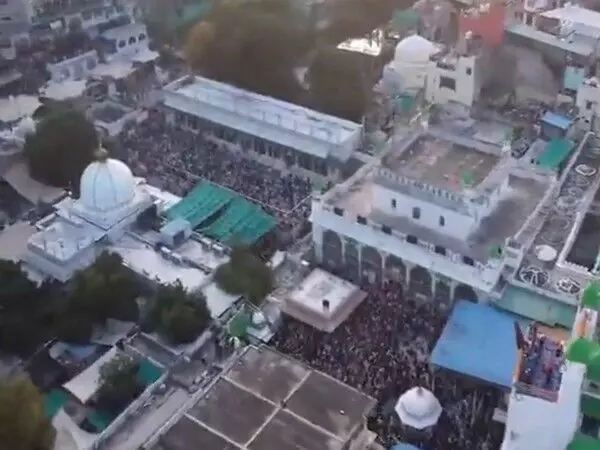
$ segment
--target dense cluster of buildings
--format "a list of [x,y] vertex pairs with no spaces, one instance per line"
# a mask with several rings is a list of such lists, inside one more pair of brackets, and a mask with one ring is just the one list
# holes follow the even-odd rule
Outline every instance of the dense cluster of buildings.
[[[600,14],[561,2],[465,3],[455,16],[456,4],[441,12],[424,0],[414,7],[410,29],[435,32],[408,33],[402,29],[376,89],[376,121],[357,124],[198,76],[184,76],[128,97],[132,87],[160,78],[153,62],[159,56],[148,47],[147,27],[138,21],[140,5],[121,1],[33,2],[10,0],[0,3],[0,51],[9,60],[14,49],[61,29],[81,29],[103,48],[84,45],[72,54],[53,55],[44,62],[51,79],[40,96],[82,100],[89,115],[105,134],[118,136],[128,123],[147,119],[149,103],[169,126],[218,142],[215,152],[232,149],[277,170],[310,178],[315,188],[310,201],[311,234],[272,261],[278,283],[266,311],[256,311],[244,327],[256,344],[268,342],[281,312],[327,333],[336,330],[366,296],[359,286],[398,281],[413,299],[435,302],[449,310],[461,300],[485,304],[514,318],[517,354],[507,382],[501,383],[506,396],[496,418],[507,424],[502,450],[580,450],[597,444],[600,428],[597,315],[600,308],[600,293],[596,283],[600,266],[600,135],[600,85],[596,67]],[[151,335],[118,333],[124,349],[102,340],[103,351],[60,346],[47,353],[61,364],[86,366],[62,388],[79,401],[57,409],[53,416],[63,448],[166,449],[196,447],[258,450],[275,448],[364,449],[374,440],[363,423],[375,400],[260,345],[240,351],[204,386],[209,364],[195,365],[196,349],[171,349]],[[0,234],[1,256],[19,261],[35,281],[51,278],[67,283],[74,273],[91,265],[103,250],[120,254],[126,266],[150,282],[181,282],[187,290],[203,290],[214,318],[224,326],[239,310],[239,297],[226,295],[212,282],[215,268],[227,261],[232,235],[251,244],[278,232],[275,217],[234,193],[202,185],[182,199],[134,175],[126,164],[102,153],[82,174],[78,199],[64,192],[41,219],[5,228]],[[99,365],[122,351],[157,365],[142,399],[104,428],[81,429],[100,420],[86,405],[97,389]],[[31,115],[40,102],[19,97],[6,99],[1,141],[16,143],[0,155],[10,161],[28,133],[36,131]],[[365,41],[344,43],[339,48],[380,57],[383,32]],[[491,105],[491,88],[499,83],[511,101]],[[210,239],[199,226],[209,218],[222,228]],[[445,41],[451,17],[458,17],[456,39]],[[514,76],[508,78],[497,62],[512,59]],[[54,391],[56,401],[67,398]]]

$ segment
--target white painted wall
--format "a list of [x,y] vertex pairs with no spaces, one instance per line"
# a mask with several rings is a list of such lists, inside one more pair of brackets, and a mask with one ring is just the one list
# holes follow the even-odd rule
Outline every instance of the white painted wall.
[[[374,207],[379,210],[393,216],[404,217],[409,218],[419,225],[449,235],[458,239],[466,239],[468,235],[472,232],[477,225],[477,221],[473,217],[450,210],[441,206],[399,193],[393,190],[376,184],[373,188],[374,192],[373,198],[375,203]],[[418,208],[420,214],[420,218],[413,218],[413,208]]]
[[[483,72],[479,69],[476,56],[457,56],[450,59],[449,57],[445,58],[444,62],[452,64],[446,64],[442,68],[439,61],[431,61],[429,64],[425,95],[428,102],[438,104],[443,104],[454,101],[467,106],[471,106],[478,97],[481,87]],[[440,86],[440,80],[445,77],[455,80],[455,89]]]

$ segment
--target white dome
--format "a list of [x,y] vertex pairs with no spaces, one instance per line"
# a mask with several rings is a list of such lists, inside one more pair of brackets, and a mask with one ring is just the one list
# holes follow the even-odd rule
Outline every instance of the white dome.
[[395,50],[395,61],[400,61],[410,63],[424,63],[428,61],[431,56],[439,51],[439,49],[437,45],[419,35],[412,35],[407,37],[398,43]]
[[420,419],[436,415],[441,408],[439,402],[433,393],[430,391],[421,387],[414,387],[403,394],[398,401],[398,406],[411,416]]
[[88,212],[103,213],[114,211],[131,203],[135,197],[135,180],[128,166],[119,160],[107,158],[96,161],[90,164],[84,171],[81,177],[80,186],[80,202]]

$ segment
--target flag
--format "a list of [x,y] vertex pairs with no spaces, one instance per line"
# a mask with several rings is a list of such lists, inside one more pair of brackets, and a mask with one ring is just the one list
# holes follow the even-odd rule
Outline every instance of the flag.
[[521,328],[517,322],[515,320],[514,324],[516,343],[517,347],[519,350],[523,350],[525,348],[526,344],[526,340],[524,336]]

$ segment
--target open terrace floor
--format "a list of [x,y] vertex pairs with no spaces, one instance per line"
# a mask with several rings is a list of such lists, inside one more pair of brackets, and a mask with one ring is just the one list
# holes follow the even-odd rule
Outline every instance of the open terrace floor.
[[490,173],[499,161],[498,156],[478,150],[463,143],[454,142],[447,139],[430,135],[422,135],[401,151],[393,151],[383,159],[383,165],[397,173],[422,182],[447,189],[460,190],[463,179],[468,178],[472,187],[478,186]]
[[333,379],[267,348],[249,347],[231,367],[223,373],[211,388],[160,439],[154,450],[174,450],[194,448],[205,448],[213,450],[241,450],[302,449],[337,450],[342,448],[351,432],[363,421],[363,416],[375,405],[375,400]]

